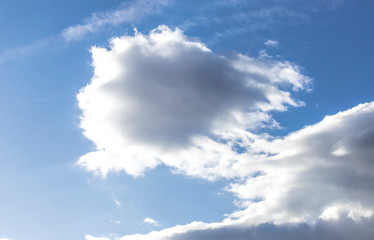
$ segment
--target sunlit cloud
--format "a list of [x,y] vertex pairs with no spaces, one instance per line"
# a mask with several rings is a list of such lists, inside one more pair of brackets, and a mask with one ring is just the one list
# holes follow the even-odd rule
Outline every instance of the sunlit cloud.
[[[235,177],[237,168],[230,171],[216,171],[215,167],[225,168],[244,156],[237,153],[234,148],[246,142],[251,142],[255,136],[246,130],[261,127],[277,127],[277,123],[271,118],[270,111],[285,111],[288,106],[302,106],[303,102],[292,99],[291,92],[304,89],[311,80],[302,74],[298,66],[286,61],[282,62],[269,59],[257,59],[246,55],[238,54],[230,58],[215,54],[201,42],[189,40],[179,29],[172,30],[165,26],[160,26],[148,35],[138,34],[111,39],[111,49],[92,47],[93,63],[95,75],[89,84],[80,91],[77,97],[82,112],[81,125],[86,137],[95,143],[97,150],[80,157],[79,164],[89,170],[104,176],[111,171],[123,171],[135,176],[142,175],[146,169],[153,168],[162,163],[190,175],[203,176],[210,179],[221,177]],[[211,166],[211,170],[202,166]]]
[[[275,230],[287,224],[306,224],[310,226],[319,222],[325,224],[346,220],[357,223],[363,219],[370,219],[374,213],[373,197],[374,167],[370,158],[374,153],[374,131],[371,123],[374,122],[374,103],[361,104],[351,109],[326,117],[321,121],[279,139],[264,133],[265,128],[279,127],[271,115],[271,111],[285,111],[290,106],[298,107],[304,104],[293,98],[292,93],[307,88],[311,80],[300,72],[300,68],[295,63],[239,54],[229,57],[216,54],[200,41],[188,38],[181,30],[161,26],[146,35],[136,32],[134,36],[125,36],[112,39],[109,48],[92,47],[94,75],[89,84],[81,90],[77,96],[82,113],[81,126],[86,137],[95,143],[97,150],[81,157],[78,164],[86,169],[104,177],[109,173],[123,171],[136,177],[161,164],[168,166],[176,173],[212,181],[224,178],[230,182],[226,189],[235,195],[237,210],[226,216],[222,222],[212,223],[195,222],[185,225],[180,225],[145,235],[129,235],[120,239],[171,239],[197,231],[205,231],[239,228],[247,230],[268,223],[274,224]],[[144,222],[154,224],[151,218],[146,218]]]
[[145,224],[146,223],[154,226],[159,226],[159,225],[158,221],[155,220],[149,217],[148,217],[143,220]]

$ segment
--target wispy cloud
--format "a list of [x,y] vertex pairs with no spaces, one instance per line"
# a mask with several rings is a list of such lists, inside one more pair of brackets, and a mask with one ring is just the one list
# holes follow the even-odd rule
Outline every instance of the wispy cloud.
[[152,13],[153,14],[157,13],[160,9],[168,4],[170,0],[155,0],[151,1],[147,0],[140,0],[136,1],[132,1],[131,3],[125,2],[121,5],[119,9],[111,11],[99,13],[95,13],[89,18],[85,20],[83,24],[71,26],[63,30],[61,35],[63,39],[69,42],[72,41],[78,41],[85,37],[86,35],[98,32],[102,29],[107,26],[117,26],[123,23],[133,23],[137,22],[145,16]]
[[83,21],[83,23],[71,26],[64,29],[57,35],[40,39],[28,45],[9,49],[0,54],[0,63],[17,58],[21,56],[26,56],[45,51],[67,47],[70,42],[80,41],[89,35],[97,33],[107,27],[115,27],[125,23],[138,23],[148,15],[160,13],[161,9],[169,4],[171,0],[136,0],[138,1],[123,2],[117,9],[105,12],[98,12],[94,13],[88,18]]
[[271,47],[275,47],[279,46],[279,42],[275,40],[270,40],[270,39],[266,41],[263,43],[267,46]]
[[275,29],[285,25],[295,25],[307,23],[313,15],[323,11],[328,11],[333,10],[343,4],[345,1],[335,0],[337,1],[311,1],[305,0],[295,1],[291,0],[273,1],[275,0],[267,1],[226,0],[214,1],[201,0],[199,7],[195,12],[193,16],[180,25],[182,29],[197,29],[212,33],[210,41],[214,42],[218,39],[231,38],[250,32],[255,33],[260,30]]
[[120,201],[114,198],[113,200],[116,205],[116,206],[120,207],[122,205]]

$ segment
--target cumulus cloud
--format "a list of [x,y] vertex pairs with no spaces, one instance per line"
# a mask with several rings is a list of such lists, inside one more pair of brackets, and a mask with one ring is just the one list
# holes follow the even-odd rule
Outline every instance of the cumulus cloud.
[[203,229],[186,231],[179,231],[176,229],[181,227],[175,227],[166,231],[155,232],[145,235],[135,235],[122,237],[120,240],[202,240],[243,240],[247,239],[260,240],[271,240],[275,239],[282,240],[300,240],[298,239],[313,240],[317,239],[326,240],[349,240],[353,239],[368,240],[372,239],[374,232],[371,225],[374,223],[374,219],[365,220],[360,223],[355,222],[349,219],[343,219],[337,222],[330,222],[320,221],[313,225],[309,225],[305,223],[301,224],[285,225],[278,226],[270,223],[262,224],[255,227],[243,227],[242,225],[224,226],[216,228],[212,227]]
[[[363,104],[338,114],[325,117],[320,123],[305,128],[297,132],[292,133],[284,138],[272,140],[261,139],[248,146],[253,152],[262,153],[256,158],[260,160],[251,162],[249,167],[258,169],[264,173],[254,178],[249,178],[242,182],[230,184],[229,190],[236,194],[245,210],[241,210],[232,214],[231,218],[245,218],[249,223],[272,222],[278,224],[290,222],[312,222],[318,219],[331,220],[346,217],[356,220],[371,217],[374,213],[374,205],[371,200],[374,196],[373,186],[374,182],[374,164],[373,160],[374,148],[374,133],[372,124],[374,120],[374,102]],[[344,154],[335,154],[340,148]],[[263,201],[253,201],[259,198]]]
[[148,217],[143,220],[145,224],[146,223],[154,226],[159,226],[159,225],[158,221],[155,220],[149,217]]
[[[135,240],[151,239],[155,240],[182,239],[234,239],[246,239],[250,236],[254,239],[318,239],[371,239],[374,233],[372,227],[374,219],[373,189],[374,179],[374,140],[373,124],[374,120],[374,102],[359,105],[349,110],[325,117],[322,121],[314,125],[308,126],[283,138],[258,138],[250,144],[244,147],[249,149],[247,159],[240,159],[229,167],[237,169],[247,169],[247,179],[234,180],[227,189],[235,194],[238,199],[238,210],[227,216],[222,222],[212,223],[194,222],[190,224],[177,226],[143,235],[134,235],[124,236],[121,240]],[[344,148],[344,154],[334,154],[339,148]],[[257,174],[249,174],[257,170]]]
[[[82,112],[81,125],[85,135],[96,144],[97,151],[89,153],[79,159],[79,164],[104,176],[110,171],[123,171],[135,176],[141,175],[148,168],[153,168],[162,163],[174,167],[176,171],[186,172],[193,175],[200,164],[215,166],[222,165],[225,169],[238,154],[232,148],[254,137],[245,130],[267,125],[271,127],[277,125],[270,115],[268,111],[285,111],[288,105],[299,106],[303,104],[292,98],[291,91],[297,91],[304,88],[311,79],[301,74],[298,66],[289,62],[281,62],[268,59],[258,59],[245,55],[238,54],[231,57],[222,56],[214,53],[201,42],[187,38],[179,29],[172,30],[165,26],[161,26],[146,35],[138,33],[134,36],[125,36],[111,40],[110,50],[93,46],[92,52],[94,76],[86,87],[82,88],[77,97]],[[214,172],[201,174],[197,171],[195,175],[206,175],[210,178],[227,176],[219,176]]]
[[264,42],[264,43],[266,46],[275,47],[279,46],[279,42],[275,40],[270,40],[270,39]]
[[[266,58],[256,58],[239,54],[229,57],[216,54],[201,42],[187,37],[178,29],[172,30],[165,26],[161,26],[147,35],[139,34],[112,39],[109,49],[92,47],[94,76],[86,87],[82,88],[77,97],[82,112],[81,125],[85,135],[95,143],[97,150],[81,157],[78,164],[105,177],[111,171],[124,171],[134,176],[142,175],[146,169],[153,168],[160,164],[164,164],[172,168],[174,172],[213,181],[223,177],[231,182],[226,188],[236,196],[237,210],[218,223],[207,223],[197,222],[143,235],[124,236],[121,240],[146,239],[200,239],[191,236],[214,234],[222,231],[239,239],[245,238],[234,230],[239,229],[244,232],[255,233],[267,223],[275,234],[288,234],[288,225],[293,223],[297,230],[306,224],[311,236],[339,236],[341,230],[344,237],[346,221],[357,224],[357,229],[365,228],[361,223],[373,217],[374,151],[374,102],[361,104],[351,109],[326,117],[320,122],[279,138],[253,131],[259,128],[277,127],[277,123],[271,116],[270,111],[284,111],[289,106],[299,106],[303,104],[292,98],[292,92],[304,89],[311,79],[301,74],[298,66],[289,62],[282,62]],[[339,233],[321,231],[332,224],[336,224]],[[264,235],[257,239],[270,239]]]

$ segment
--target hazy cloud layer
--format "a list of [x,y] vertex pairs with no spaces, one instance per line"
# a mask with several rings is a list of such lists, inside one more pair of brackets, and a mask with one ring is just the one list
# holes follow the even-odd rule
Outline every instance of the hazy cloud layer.
[[153,168],[162,162],[181,171],[189,171],[184,166],[194,161],[209,165],[221,164],[224,160],[229,164],[233,155],[238,155],[231,148],[241,135],[250,136],[245,129],[253,129],[261,125],[277,125],[267,112],[272,110],[283,111],[289,105],[296,106],[303,105],[291,97],[290,91],[302,89],[311,80],[300,73],[298,66],[289,62],[280,62],[268,59],[258,59],[238,54],[229,58],[215,54],[199,41],[189,40],[178,28],[174,31],[165,26],[161,26],[147,35],[139,34],[112,39],[110,49],[92,47],[93,64],[95,75],[87,86],[81,90],[77,97],[83,113],[81,124],[85,135],[96,144],[97,150],[80,158],[80,164],[103,175],[107,174],[109,170],[118,171],[123,170],[135,176],[142,174],[146,168]]

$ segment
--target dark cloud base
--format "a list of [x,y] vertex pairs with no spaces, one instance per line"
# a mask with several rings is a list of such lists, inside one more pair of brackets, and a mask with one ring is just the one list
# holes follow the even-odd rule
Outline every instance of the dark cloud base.
[[306,224],[278,226],[269,223],[250,228],[236,227],[230,227],[208,230],[200,230],[178,235],[171,238],[174,240],[275,240],[349,240],[374,240],[374,218],[370,219],[363,219],[358,222],[356,222],[350,219],[344,219],[332,222],[320,221],[313,226]]

